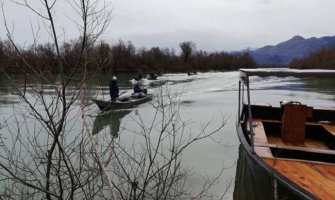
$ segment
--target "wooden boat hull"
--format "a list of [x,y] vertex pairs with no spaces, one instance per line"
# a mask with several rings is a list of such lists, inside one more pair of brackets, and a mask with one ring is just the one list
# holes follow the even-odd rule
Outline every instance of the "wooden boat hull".
[[152,100],[153,95],[152,94],[148,94],[144,97],[140,98],[131,98],[130,100],[126,101],[120,101],[118,100],[114,102],[102,100],[95,99],[91,99],[99,108],[100,110],[104,111],[113,110],[124,109],[128,109],[134,107],[138,105],[149,101]]

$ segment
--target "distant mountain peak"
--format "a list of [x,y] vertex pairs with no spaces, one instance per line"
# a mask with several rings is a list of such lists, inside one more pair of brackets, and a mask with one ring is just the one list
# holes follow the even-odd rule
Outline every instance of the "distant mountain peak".
[[305,40],[305,38],[299,35],[294,36],[291,40],[298,40],[296,41],[301,40]]
[[286,41],[280,43],[276,45],[269,45],[250,51],[250,54],[255,60],[258,64],[263,65],[272,64],[287,65],[292,59],[297,58],[299,59],[309,55],[312,52],[319,50],[323,48],[331,47],[335,46],[335,36],[327,36],[319,38],[313,37],[306,39],[301,36],[297,35]]

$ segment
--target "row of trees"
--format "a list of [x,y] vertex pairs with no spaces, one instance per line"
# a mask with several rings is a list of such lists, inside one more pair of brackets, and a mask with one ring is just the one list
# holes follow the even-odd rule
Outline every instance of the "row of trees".
[[[194,43],[190,41],[180,42],[181,53],[177,55],[174,49],[154,47],[150,49],[142,48],[136,49],[132,43],[120,40],[117,44],[112,45],[102,41],[97,44],[91,45],[87,47],[88,55],[88,63],[86,64],[88,69],[97,71],[102,69],[104,72],[109,71],[136,71],[140,69],[144,71],[183,72],[189,71],[228,70],[236,70],[240,68],[255,67],[256,65],[254,61],[250,55],[246,53],[242,54],[232,54],[225,52],[217,52],[209,53],[205,51],[197,51]],[[59,71],[57,67],[57,55],[55,45],[51,43],[32,45],[30,47],[19,49],[22,55],[18,55],[10,41],[4,41],[0,40],[0,64],[5,71],[10,72],[18,72],[18,66],[22,66],[25,64],[20,61],[19,57],[22,56],[38,70],[54,73]],[[70,71],[76,64],[80,57],[80,49],[79,47],[82,43],[82,38],[62,44],[59,48],[62,62],[65,72]]]
[[[123,135],[122,131],[134,135],[134,142],[130,139],[125,142],[108,134],[94,136],[91,130],[89,114],[91,110],[87,102],[91,95],[87,87],[100,70],[134,70],[134,66],[139,64],[143,58],[148,68],[171,58],[171,63],[178,62],[185,65],[190,63],[194,54],[183,51],[183,61],[171,51],[164,51],[158,48],[139,51],[130,43],[119,42],[116,46],[96,42],[111,21],[111,8],[107,0],[44,0],[38,1],[16,0],[6,2],[19,6],[23,6],[37,15],[51,39],[51,43],[23,48],[17,46],[12,33],[12,28],[6,22],[6,13],[2,13],[8,40],[1,41],[0,54],[1,68],[6,80],[13,88],[13,93],[20,101],[13,106],[13,112],[5,113],[9,120],[0,121],[0,199],[45,199],[49,200],[98,199],[128,200],[167,199],[209,199],[208,189],[218,181],[203,177],[203,183],[195,190],[188,186],[188,180],[194,173],[182,164],[182,154],[194,143],[222,132],[225,121],[224,117],[216,129],[207,123],[200,126],[198,131],[189,132],[187,126],[195,124],[184,121],[179,113],[179,104],[173,100],[181,98],[162,88],[155,97],[152,103],[152,112],[144,116],[139,112],[135,112],[132,122],[138,127],[133,129],[125,125],[119,134]],[[79,16],[70,20],[78,30],[78,40],[63,44],[59,43],[59,36],[64,33],[56,28],[65,23],[60,16],[65,5]],[[27,72],[23,89],[15,75],[6,71]],[[57,74],[57,81],[53,82],[47,72]],[[0,0],[0,12],[6,10],[2,0]],[[224,189],[221,200],[228,190]],[[37,27],[40,22],[36,22],[32,27]],[[74,76],[80,71],[82,76]],[[152,65],[147,64],[153,58]],[[36,37],[30,41],[36,41]]]
[[335,47],[331,47],[333,48],[325,48],[318,51],[312,53],[308,56],[304,58],[300,59],[293,59],[289,64],[291,68],[300,68],[298,69],[308,68],[313,69],[311,68],[331,69],[335,69]]

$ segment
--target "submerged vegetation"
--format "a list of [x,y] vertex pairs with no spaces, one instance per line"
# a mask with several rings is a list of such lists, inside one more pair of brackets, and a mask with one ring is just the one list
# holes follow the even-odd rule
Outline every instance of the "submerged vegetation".
[[[256,63],[248,53],[240,54],[233,54],[226,52],[214,52],[210,53],[201,50],[197,51],[195,43],[188,41],[184,41],[179,44],[181,52],[178,56],[174,49],[154,47],[149,49],[143,48],[136,48],[131,41],[127,42],[121,40],[116,44],[109,44],[103,41],[87,46],[87,61],[86,66],[89,71],[118,72],[133,72],[141,69],[143,71],[178,72],[216,70],[220,71],[231,70],[236,70],[242,67],[255,67]],[[7,72],[20,72],[19,67],[24,65],[20,57],[24,57],[26,61],[30,63],[37,70],[53,73],[58,73],[57,62],[57,54],[55,44],[51,43],[32,45],[28,47],[19,49],[21,55],[18,55],[17,51],[11,42],[7,40],[0,40],[0,66]],[[81,56],[79,48],[84,39],[80,38],[79,39],[64,43],[59,46],[62,65],[64,66],[65,73],[72,70]],[[82,67],[79,71],[85,70]]]

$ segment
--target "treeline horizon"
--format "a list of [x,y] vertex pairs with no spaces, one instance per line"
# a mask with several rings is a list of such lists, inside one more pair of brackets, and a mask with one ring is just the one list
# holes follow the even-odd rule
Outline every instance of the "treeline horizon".
[[[214,70],[217,71],[226,71],[237,70],[240,68],[254,68],[257,66],[255,61],[248,53],[234,54],[223,51],[217,52],[208,52],[201,50],[196,50],[196,44],[191,41],[184,41],[179,44],[180,50],[180,54],[176,54],[174,49],[154,47],[148,49],[144,47],[138,49],[133,45],[131,41],[126,42],[119,40],[117,44],[109,44],[103,41],[97,43],[88,47],[87,61],[81,65],[90,71],[116,72],[134,72],[141,70],[144,72],[183,72],[206,71]],[[15,47],[9,40],[0,40],[0,66],[5,72],[12,73],[18,73],[22,72],[22,67],[28,64],[40,71],[56,74],[59,73],[56,49],[54,44],[48,43],[32,45],[25,48]],[[79,58],[80,54],[79,50],[81,39],[77,39],[69,42],[64,42],[60,48],[61,61],[64,68],[65,73],[71,70]],[[84,70],[82,66],[78,71]],[[29,72],[28,68],[25,72]]]
[[331,47],[329,48],[324,48],[319,50],[312,53],[308,56],[300,59],[294,59],[289,63],[289,67],[291,68],[304,69],[335,69],[335,47]]

